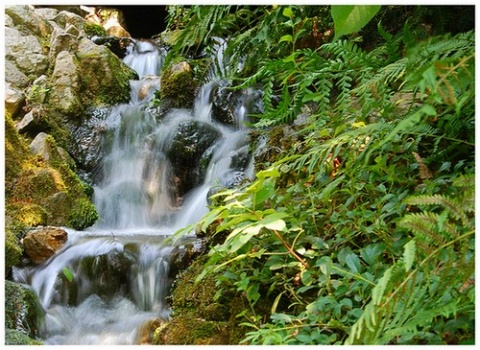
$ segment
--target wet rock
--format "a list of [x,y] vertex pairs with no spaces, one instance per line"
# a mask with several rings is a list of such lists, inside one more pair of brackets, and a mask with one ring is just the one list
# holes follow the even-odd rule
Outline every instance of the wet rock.
[[40,264],[48,259],[53,255],[64,245],[67,240],[68,236],[67,232],[60,228],[51,226],[42,227],[29,231],[23,240],[26,253],[32,262],[36,264]]
[[259,114],[263,112],[263,107],[260,101],[261,101],[260,92],[254,89],[240,90],[236,90],[229,81],[221,80],[213,91],[212,102],[212,119],[220,123],[236,127],[239,127],[241,123],[248,121],[248,114]]
[[199,167],[201,156],[207,149],[215,143],[220,136],[220,132],[211,125],[193,120],[181,122],[177,129],[167,152],[167,156],[171,162],[174,169],[174,172],[180,181],[179,188],[180,195],[182,195],[199,184],[202,180],[205,174],[206,169]]
[[29,336],[22,332],[16,330],[10,329],[6,329],[5,332],[5,345],[44,345],[41,341],[30,338]]
[[[42,311],[35,294],[32,290],[24,285],[6,280],[5,283],[5,329],[17,331],[15,332],[10,332],[11,337],[7,337],[9,342],[13,343],[28,344],[23,341],[31,341],[26,337],[34,338],[38,335],[38,329],[43,317]],[[22,333],[25,337],[21,337],[17,332]]]
[[93,179],[98,175],[100,162],[103,156],[102,143],[102,137],[105,132],[104,122],[108,114],[108,109],[96,109],[88,112],[84,122],[72,126],[71,131],[71,142],[68,143],[68,150],[75,160],[80,171],[91,174]]

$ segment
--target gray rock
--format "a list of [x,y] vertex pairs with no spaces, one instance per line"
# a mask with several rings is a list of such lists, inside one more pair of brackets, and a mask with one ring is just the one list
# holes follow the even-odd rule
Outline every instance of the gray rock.
[[24,73],[19,70],[17,66],[13,62],[6,58],[5,63],[5,81],[10,84],[11,87],[14,88],[22,89],[28,86],[29,80],[29,79]]
[[48,66],[48,59],[43,53],[42,47],[36,36],[32,35],[22,35],[22,33],[16,29],[5,27],[5,57],[15,63],[18,68],[26,75],[33,75],[36,77],[42,75],[46,70]]
[[20,31],[24,34],[29,35],[33,34],[39,37],[44,37],[51,33],[51,24],[43,17],[38,14],[35,10],[33,6],[29,5],[15,5],[13,6],[9,6],[5,8],[5,13],[11,18],[16,29]]
[[35,13],[49,21],[52,21],[58,14],[59,10],[52,8],[36,8],[35,11]]
[[[64,30],[57,28],[53,30],[50,41],[49,61],[53,62],[59,53],[63,51],[66,51],[72,54],[76,52],[78,46],[78,42],[77,37],[73,35],[68,33]],[[69,25],[69,28],[72,28],[76,30],[73,26]],[[78,36],[78,30],[77,33]]]
[[57,15],[53,20],[53,21],[59,25],[64,29],[66,29],[69,24],[74,26],[78,31],[78,32],[83,34],[84,30],[83,25],[84,27],[85,20],[84,18],[78,15],[71,12],[65,11],[60,11]]
[[12,88],[10,83],[5,83],[5,110],[10,113],[13,119],[14,119],[25,101],[25,96],[21,90]]
[[49,103],[52,106],[62,113],[68,115],[74,115],[79,113],[82,111],[82,107],[80,99],[78,95],[80,87],[80,79],[77,60],[74,55],[66,51],[62,51],[57,55],[55,62],[55,67],[51,79],[51,85],[52,89],[50,94]]

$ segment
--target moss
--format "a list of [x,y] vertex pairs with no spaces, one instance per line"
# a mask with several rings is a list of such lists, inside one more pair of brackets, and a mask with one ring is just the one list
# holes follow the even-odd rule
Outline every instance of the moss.
[[216,345],[229,344],[229,328],[226,322],[217,322],[205,320],[196,316],[194,312],[188,312],[172,319],[168,326],[164,325],[160,327],[155,331],[153,341],[154,344],[173,345]]
[[160,93],[160,97],[162,101],[167,100],[170,108],[192,108],[195,98],[196,84],[193,76],[193,72],[190,66],[187,62],[183,61],[182,62],[173,64],[163,71]]
[[7,205],[6,210],[12,217],[16,221],[28,227],[33,227],[41,225],[47,225],[48,221],[49,215],[48,211],[42,206],[37,204],[25,202],[14,202]]
[[130,98],[130,87],[129,82],[137,76],[136,72],[123,63],[114,53],[107,49],[104,53],[86,54],[79,57],[80,70],[82,71],[81,82],[81,86],[82,104],[97,107],[107,105],[111,105],[128,102]]
[[5,283],[5,327],[8,329],[13,329],[23,333],[30,337],[35,337],[38,332],[38,326],[44,316],[35,294],[31,289],[23,285],[6,280]]
[[86,22],[84,24],[84,30],[88,38],[95,36],[106,36],[107,34],[105,28],[100,25],[94,23]]
[[29,336],[22,332],[16,330],[10,329],[6,329],[5,332],[5,345],[43,345],[43,342],[35,339],[30,338]]
[[236,291],[227,289],[218,294],[217,276],[213,274],[208,275],[199,283],[195,283],[195,279],[203,270],[208,257],[204,255],[195,260],[176,280],[171,294],[173,313],[172,319],[155,330],[154,344],[188,344],[199,345],[238,344],[246,332],[244,327],[239,326],[236,315],[245,309],[246,305],[242,303],[243,297]]
[[5,228],[5,272],[8,276],[11,268],[19,263],[22,255],[23,251],[18,238],[9,228]]
[[97,211],[95,207],[88,199],[84,198],[80,198],[71,210],[68,224],[72,227],[77,230],[81,230],[86,228],[94,224],[99,217]]

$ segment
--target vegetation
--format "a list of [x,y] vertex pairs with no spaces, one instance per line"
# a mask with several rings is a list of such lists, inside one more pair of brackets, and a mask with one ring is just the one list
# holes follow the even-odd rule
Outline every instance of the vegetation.
[[[255,125],[261,132],[278,134],[288,123],[290,132],[282,134],[282,149],[257,164],[256,179],[240,188],[216,192],[210,212],[196,225],[203,231],[215,230],[216,235],[227,237],[211,247],[203,270],[197,277],[197,284],[214,275],[217,286],[216,299],[233,292],[241,292],[249,306],[236,316],[242,326],[250,328],[240,343],[249,344],[473,344],[474,340],[474,87],[475,35],[471,29],[447,32],[448,24],[443,23],[440,29],[427,20],[426,13],[443,13],[437,8],[407,7],[313,6],[264,6],[252,7],[191,6],[188,10],[171,9],[169,23],[175,30],[183,29],[182,38],[169,54],[196,54],[213,49],[216,35],[228,39],[226,53],[233,68],[227,74],[239,89],[255,86],[263,87],[264,114],[257,115]],[[404,11],[409,21],[380,22],[392,12]],[[354,25],[345,32],[339,32],[337,25],[347,18]],[[299,113],[308,116],[302,123],[298,118]],[[267,309],[263,295],[269,299]],[[360,34],[370,39],[365,43]]]

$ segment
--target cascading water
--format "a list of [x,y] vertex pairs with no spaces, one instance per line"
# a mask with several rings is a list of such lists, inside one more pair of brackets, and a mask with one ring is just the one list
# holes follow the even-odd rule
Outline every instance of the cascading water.
[[[104,155],[101,167],[101,174],[94,187],[94,200],[101,218],[98,223],[86,231],[81,232],[67,229],[69,240],[59,252],[43,264],[34,268],[14,269],[15,280],[32,285],[45,311],[45,321],[40,334],[47,344],[138,344],[143,335],[140,330],[145,324],[168,318],[169,312],[165,300],[171,280],[170,261],[173,251],[180,251],[185,244],[200,244],[192,237],[187,237],[176,245],[164,239],[178,229],[194,222],[207,212],[207,195],[214,184],[228,185],[245,176],[249,156],[246,131],[238,120],[235,126],[225,126],[212,121],[212,92],[218,83],[218,79],[206,84],[197,99],[193,110],[173,109],[160,120],[150,107],[154,93],[161,85],[160,74],[163,62],[163,52],[150,42],[134,41],[123,61],[138,72],[139,80],[131,82],[131,103],[116,106],[110,109],[101,126],[105,133]],[[192,178],[196,185],[180,195],[178,189],[177,158],[171,144],[181,143],[178,138],[193,127],[197,127],[191,135],[209,132],[210,138],[204,149],[197,156],[203,159],[192,172],[197,176]],[[241,102],[237,109],[237,118],[243,119],[245,106]],[[202,171],[200,163],[206,163]]]

